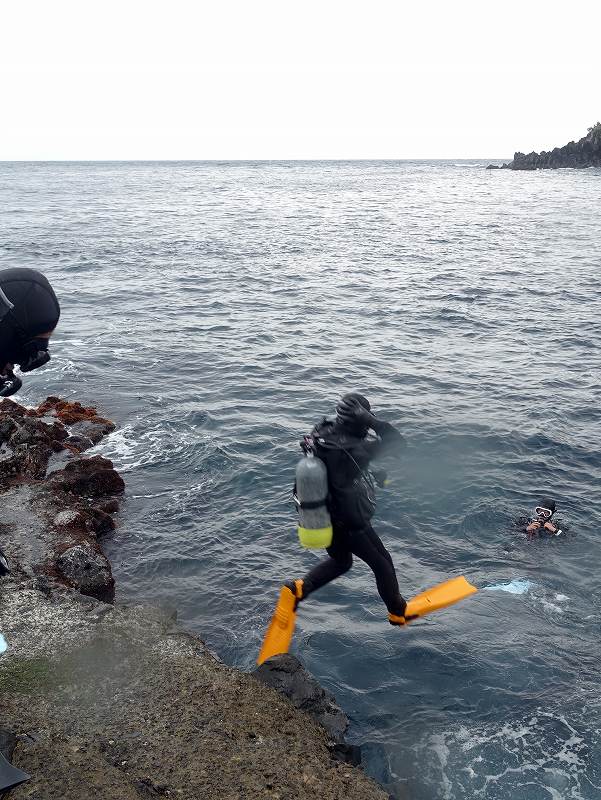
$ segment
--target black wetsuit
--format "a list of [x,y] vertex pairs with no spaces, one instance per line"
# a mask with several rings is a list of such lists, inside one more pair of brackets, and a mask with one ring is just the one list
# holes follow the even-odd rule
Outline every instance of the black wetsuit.
[[405,602],[400,593],[392,558],[371,525],[370,520],[375,508],[375,493],[366,472],[371,460],[393,450],[397,451],[405,447],[405,441],[401,434],[389,423],[378,420],[371,425],[378,437],[360,437],[349,434],[343,426],[327,421],[316,427],[311,435],[316,455],[324,461],[327,467],[330,496],[329,508],[333,526],[333,544],[327,549],[328,557],[307,573],[303,579],[303,593],[304,597],[351,569],[354,554],[369,565],[374,573],[379,593],[389,612],[399,615],[404,614]]

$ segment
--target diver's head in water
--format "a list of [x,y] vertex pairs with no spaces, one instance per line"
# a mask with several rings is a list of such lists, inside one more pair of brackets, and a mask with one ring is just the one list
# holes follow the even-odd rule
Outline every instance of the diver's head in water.
[[336,407],[336,424],[351,435],[359,437],[365,437],[374,418],[370,404],[366,397],[358,393],[354,392],[346,394],[341,398]]
[[546,497],[542,497],[534,510],[534,515],[536,519],[544,523],[550,521],[556,510],[556,503],[552,498]]
[[13,374],[14,365],[18,365],[23,373],[29,372],[42,366],[50,360],[49,339],[57,324],[60,316],[60,307],[53,289],[45,276],[36,270],[16,268],[0,271],[0,397],[6,397],[18,391],[22,384],[19,378]]

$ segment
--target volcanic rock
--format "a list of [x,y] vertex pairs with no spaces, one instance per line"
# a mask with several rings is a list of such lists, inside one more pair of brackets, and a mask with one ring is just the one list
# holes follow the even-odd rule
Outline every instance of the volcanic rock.
[[122,478],[114,469],[111,461],[100,456],[95,456],[88,459],[79,459],[68,462],[64,469],[52,473],[48,480],[52,487],[57,490],[90,497],[100,497],[111,494],[118,494],[124,491],[125,486]]
[[69,581],[72,586],[83,593],[98,597],[111,595],[114,587],[114,581],[109,562],[102,553],[93,549],[89,544],[85,543],[67,549],[57,558],[57,567],[60,574]]
[[518,170],[601,167],[601,122],[588,129],[588,134],[577,142],[572,141],[562,147],[557,147],[549,152],[543,151],[539,153],[533,152],[526,154],[519,152],[515,152],[513,161],[503,165],[503,168]]
[[321,687],[314,677],[308,673],[298,659],[290,654],[283,654],[272,657],[259,666],[254,672],[255,676],[264,683],[276,689],[285,696],[298,708],[311,715],[336,740],[341,740],[348,726],[348,719],[331,694]]

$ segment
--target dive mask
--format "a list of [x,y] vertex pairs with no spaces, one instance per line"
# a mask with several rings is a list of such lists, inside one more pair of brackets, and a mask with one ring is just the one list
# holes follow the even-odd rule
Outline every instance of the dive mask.
[[541,506],[537,506],[534,511],[536,516],[541,519],[548,521],[552,516],[553,512],[551,509],[545,508]]

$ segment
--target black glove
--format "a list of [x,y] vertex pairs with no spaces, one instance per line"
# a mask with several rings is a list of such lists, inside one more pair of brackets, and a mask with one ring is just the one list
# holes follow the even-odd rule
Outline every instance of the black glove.
[[375,482],[378,487],[384,488],[389,485],[389,481],[387,476],[387,472],[383,469],[375,469],[371,468],[370,471]]
[[337,415],[343,423],[351,425],[357,425],[370,428],[375,420],[375,416],[361,405],[357,400],[351,399],[340,401],[336,408]]
[[12,395],[19,391],[22,386],[22,381],[10,370],[6,368],[4,374],[0,374],[0,397],[7,397]]

